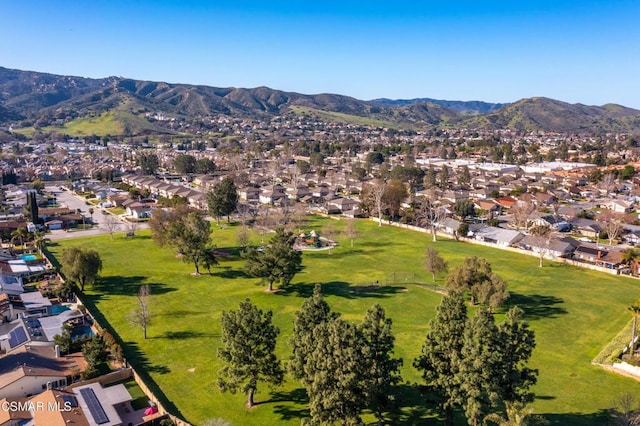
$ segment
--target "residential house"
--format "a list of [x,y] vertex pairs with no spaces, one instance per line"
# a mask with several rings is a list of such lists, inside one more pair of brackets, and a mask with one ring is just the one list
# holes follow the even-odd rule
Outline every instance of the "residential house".
[[632,202],[620,199],[612,199],[602,204],[602,206],[614,212],[623,214],[627,213],[631,213],[634,209],[634,205]]
[[604,228],[604,226],[595,220],[583,218],[576,218],[578,217],[568,220],[573,229],[577,230],[580,234],[594,239],[598,238],[599,234]]
[[457,232],[462,223],[462,222],[452,218],[447,217],[443,219],[437,224],[438,228],[442,229],[445,232],[454,236]]
[[536,236],[527,235],[517,244],[527,250],[531,250],[538,253],[542,252],[545,256],[553,259],[561,257],[566,258],[571,258],[580,243],[574,239],[569,237],[561,238],[552,238],[547,242],[535,237]]
[[67,355],[60,355],[59,350],[53,346],[25,345],[0,358],[0,398],[27,397],[41,393],[49,388],[57,388],[64,387],[71,383],[73,378],[86,369],[86,362],[81,352]]
[[488,226],[479,226],[477,227],[471,226],[470,230],[474,239],[481,241],[493,243],[504,247],[508,247],[513,245],[522,239],[524,235],[518,231]]

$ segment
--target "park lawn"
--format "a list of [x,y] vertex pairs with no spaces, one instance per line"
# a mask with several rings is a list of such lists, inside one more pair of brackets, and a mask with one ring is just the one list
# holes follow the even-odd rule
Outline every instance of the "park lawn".
[[[392,277],[415,273],[424,279],[431,279],[422,266],[423,249],[433,244],[453,268],[468,256],[486,257],[497,273],[507,280],[512,295],[508,303],[521,306],[536,333],[537,347],[529,365],[540,370],[536,392],[535,413],[543,415],[556,424],[591,425],[603,424],[602,411],[612,407],[612,400],[623,392],[639,392],[640,384],[634,380],[618,376],[591,365],[590,361],[631,319],[626,307],[640,297],[640,282],[630,279],[548,262],[540,269],[537,258],[445,239],[432,243],[429,235],[358,220],[358,235],[352,248],[346,238],[338,237],[339,246],[330,251],[304,252],[303,268],[287,290],[268,295],[257,279],[246,277],[241,271],[243,261],[234,254],[236,227],[212,226],[215,243],[226,255],[210,275],[192,277],[193,265],[183,263],[168,250],[156,248],[147,231],[137,233],[132,240],[120,235],[60,241],[49,248],[52,253],[59,254],[64,247],[76,245],[94,248],[100,252],[104,265],[102,278],[96,285],[87,289],[84,299],[89,307],[95,306],[100,311],[99,318],[115,330],[114,335],[124,343],[126,358],[135,365],[143,367],[169,402],[168,408],[196,425],[207,418],[222,417],[236,424],[299,424],[301,416],[308,415],[301,385],[289,378],[283,386],[272,390],[262,384],[256,398],[264,403],[251,410],[243,408],[244,396],[221,394],[216,387],[217,371],[221,366],[216,357],[219,340],[221,310],[236,309],[241,300],[248,297],[261,308],[274,310],[274,322],[281,330],[277,350],[280,357],[286,360],[290,351],[287,341],[292,331],[294,314],[316,282],[321,282],[329,305],[349,321],[360,321],[369,305],[380,303],[393,320],[397,355],[404,358],[402,395],[405,402],[402,409],[392,419],[394,423],[428,422],[433,413],[423,407],[417,393],[409,384],[420,380],[419,374],[412,367],[441,296],[422,286],[398,283],[388,286],[383,285]],[[141,331],[130,325],[126,318],[134,307],[137,290],[142,283],[151,284],[153,321],[148,330],[149,338],[143,341]],[[310,217],[304,231],[321,230],[330,219]],[[503,321],[504,309],[496,313],[496,321]],[[340,230],[345,222],[333,222]],[[364,420],[373,421],[373,416],[367,415]],[[371,286],[378,280],[380,287]]]

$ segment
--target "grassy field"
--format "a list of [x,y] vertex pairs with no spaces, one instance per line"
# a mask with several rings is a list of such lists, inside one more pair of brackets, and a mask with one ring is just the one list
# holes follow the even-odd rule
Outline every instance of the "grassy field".
[[[304,392],[300,384],[290,379],[281,387],[273,389],[262,385],[256,399],[263,404],[252,410],[243,408],[244,396],[221,394],[215,384],[219,363],[216,356],[219,340],[221,310],[236,309],[241,300],[248,297],[261,308],[274,310],[274,321],[281,330],[277,351],[283,360],[291,352],[287,340],[292,330],[294,314],[317,281],[322,283],[327,302],[346,319],[360,322],[366,309],[374,303],[380,303],[392,319],[397,345],[396,354],[404,358],[402,395],[403,407],[390,418],[394,424],[438,424],[412,385],[420,377],[411,365],[420,350],[428,325],[442,296],[423,287],[398,284],[371,289],[370,284],[376,281],[383,283],[392,272],[412,272],[427,278],[422,266],[423,249],[432,244],[430,235],[388,227],[380,228],[368,221],[359,221],[353,248],[345,238],[338,238],[340,246],[330,252],[304,253],[304,270],[296,276],[290,288],[274,294],[266,294],[257,280],[245,276],[235,248],[235,226],[220,229],[214,225],[213,239],[226,256],[209,276],[191,277],[192,266],[181,262],[168,250],[156,248],[148,233],[137,233],[133,240],[119,235],[110,240],[108,236],[64,241],[49,248],[55,254],[72,245],[91,247],[99,250],[104,262],[103,278],[95,286],[88,289],[85,298],[88,305],[100,311],[100,319],[115,330],[114,335],[124,343],[127,360],[144,368],[178,415],[196,424],[213,417],[222,417],[236,424],[298,424],[307,413]],[[443,239],[434,245],[452,267],[460,264],[465,257],[475,255],[487,258],[497,273],[507,280],[511,296],[508,303],[522,306],[536,334],[537,346],[530,364],[541,371],[535,390],[535,411],[557,425],[599,425],[604,423],[603,412],[613,406],[613,399],[622,392],[640,392],[640,383],[607,372],[590,364],[591,359],[631,320],[626,307],[640,297],[640,282],[568,266],[548,263],[542,268],[537,268],[538,258]],[[151,284],[154,317],[147,340],[142,340],[142,332],[129,324],[126,318],[134,307],[136,293],[141,284]],[[320,230],[327,219],[310,218],[304,230]],[[502,321],[504,311],[499,311],[496,320]],[[335,224],[341,230],[343,221]],[[368,414],[364,420],[374,421]]]

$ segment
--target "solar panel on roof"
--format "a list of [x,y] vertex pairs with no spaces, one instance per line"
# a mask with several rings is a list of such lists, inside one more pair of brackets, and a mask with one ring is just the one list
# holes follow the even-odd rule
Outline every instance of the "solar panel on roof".
[[28,339],[26,334],[23,328],[19,327],[10,332],[9,344],[10,348],[14,348],[19,345],[26,342]]
[[94,420],[97,424],[101,424],[108,423],[109,419],[106,414],[100,402],[96,396],[94,390],[90,388],[84,388],[79,390],[79,391],[85,402]]

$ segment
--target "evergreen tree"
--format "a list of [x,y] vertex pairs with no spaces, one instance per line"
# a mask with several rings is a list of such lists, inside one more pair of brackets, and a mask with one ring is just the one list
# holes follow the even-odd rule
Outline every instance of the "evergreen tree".
[[218,355],[226,364],[220,371],[218,385],[222,391],[229,391],[234,394],[238,389],[247,394],[247,406],[250,408],[254,406],[254,395],[257,389],[258,382],[263,381],[277,385],[282,382],[284,373],[280,362],[275,354],[276,339],[280,330],[272,324],[272,311],[264,312],[251,303],[248,298],[240,304],[238,311],[222,311],[222,332],[221,336],[222,346],[218,351]]
[[100,367],[106,363],[108,355],[107,347],[101,334],[93,337],[85,343],[83,344],[82,348],[83,356],[87,363],[86,369],[83,374],[83,378],[87,379],[99,376],[100,374]]
[[248,275],[261,278],[268,283],[267,291],[273,291],[273,283],[280,283],[284,286],[288,285],[295,275],[301,269],[302,257],[302,253],[292,248],[296,238],[291,232],[287,232],[282,228],[278,228],[275,235],[270,241],[269,245],[261,252],[255,248],[251,247],[245,251],[244,256],[246,260],[245,269]]
[[534,396],[527,391],[537,382],[538,371],[527,367],[526,364],[530,358],[535,347],[535,334],[529,327],[528,323],[523,320],[524,311],[515,305],[508,312],[504,323],[499,325],[499,379],[498,384],[503,401],[510,402],[530,402]]
[[437,182],[437,174],[435,168],[431,164],[427,170],[427,171],[423,180],[424,186],[427,188],[433,188],[436,186]]
[[468,423],[475,426],[481,423],[483,418],[489,413],[489,409],[497,404],[500,396],[498,386],[499,374],[498,329],[494,322],[493,316],[486,309],[480,309],[474,318],[470,320],[464,335],[464,346],[462,352],[463,359],[460,370],[461,389],[464,393],[463,404]]
[[142,174],[147,175],[151,175],[155,173],[159,166],[159,161],[158,156],[154,153],[143,153],[138,156],[137,160],[137,164],[140,166]]
[[471,180],[470,170],[469,170],[468,166],[464,165],[460,170],[457,176],[458,180],[458,184],[462,185],[466,185],[470,184]]
[[178,174],[182,175],[194,173],[196,169],[196,160],[194,156],[187,154],[179,154],[174,160],[174,168]]
[[304,367],[303,383],[307,391],[311,416],[313,424],[329,424],[337,422],[348,425],[363,424],[359,414],[367,404],[367,393],[364,386],[363,380],[367,363],[361,336],[356,327],[340,319],[333,319],[317,326],[313,331],[314,350],[309,354]]
[[337,314],[331,312],[328,304],[324,300],[322,296],[320,284],[316,284],[312,296],[304,301],[299,311],[295,313],[296,318],[294,323],[293,336],[290,343],[293,348],[293,354],[288,364],[288,369],[295,378],[302,379],[304,374],[304,367],[307,361],[308,356],[314,350],[313,331],[317,326],[337,317]]
[[239,197],[233,180],[226,176],[219,184],[215,185],[211,191],[207,195],[207,202],[210,214],[217,218],[218,224],[220,216],[227,216],[227,222],[229,222],[229,215],[236,209]]
[[401,381],[399,368],[402,364],[402,359],[392,358],[395,338],[391,332],[392,320],[386,317],[385,310],[378,304],[374,304],[367,312],[360,329],[366,354],[366,367],[364,388],[368,395],[371,406],[378,420],[378,424],[382,425],[384,418],[383,413],[389,406],[391,401],[390,392],[392,387]]
[[449,175],[449,170],[447,166],[443,166],[439,174],[439,184],[440,188],[445,189],[448,187]]
[[422,377],[428,390],[434,393],[439,400],[439,404],[445,414],[447,426],[453,425],[453,413],[454,407],[458,406],[462,400],[459,371],[462,357],[462,349],[464,345],[464,332],[467,320],[467,310],[462,293],[453,291],[449,295],[445,296],[437,309],[436,316],[430,323],[430,328],[426,336],[426,340],[422,348],[422,353],[414,362],[414,367],[422,372]]

